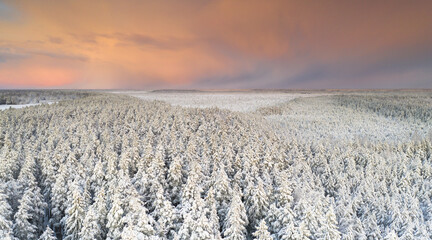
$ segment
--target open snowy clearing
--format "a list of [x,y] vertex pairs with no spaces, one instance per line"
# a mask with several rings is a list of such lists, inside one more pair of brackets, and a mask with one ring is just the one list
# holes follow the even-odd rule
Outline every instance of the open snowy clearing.
[[2,111],[10,108],[17,109],[24,108],[28,107],[35,106],[43,104],[51,104],[55,102],[43,102],[41,103],[36,103],[24,104],[8,105],[0,105],[0,111]]
[[296,98],[303,97],[311,97],[324,95],[321,93],[292,93],[270,92],[191,92],[174,92],[176,93],[137,91],[117,91],[112,93],[114,93],[127,95],[150,101],[157,100],[166,102],[174,106],[190,107],[195,108],[210,108],[215,107],[228,110],[242,112],[252,112],[260,108],[273,106],[288,102]]

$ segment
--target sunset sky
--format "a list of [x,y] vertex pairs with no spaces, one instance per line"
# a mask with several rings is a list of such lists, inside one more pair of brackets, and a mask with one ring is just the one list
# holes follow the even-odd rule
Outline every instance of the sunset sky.
[[204,0],[181,1],[97,1],[80,0],[68,1],[40,0],[36,1],[0,0],[0,88],[50,88],[133,89],[188,88],[211,89],[285,88],[432,88],[432,1],[326,1],[290,0],[274,1],[249,0],[209,1]]

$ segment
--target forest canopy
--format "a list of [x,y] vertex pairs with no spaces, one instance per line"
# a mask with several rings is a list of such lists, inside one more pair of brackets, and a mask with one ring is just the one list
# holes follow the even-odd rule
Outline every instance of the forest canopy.
[[[376,97],[343,95],[334,97],[306,98],[295,101],[275,112],[255,113],[244,113],[214,108],[186,108],[159,101],[145,101],[129,96],[99,93],[71,92],[61,99],[70,99],[47,105],[42,105],[20,109],[0,111],[0,239],[267,239],[430,239],[432,231],[432,140],[430,136],[407,138],[402,141],[371,141],[367,139],[337,140],[329,138],[324,129],[319,132],[311,130],[330,126],[305,119],[296,121],[297,129],[285,130],[295,125],[285,124],[285,128],[278,128],[268,115],[276,114],[289,119],[284,115],[286,111],[295,111],[295,105],[328,101],[345,117],[348,108],[364,111],[358,114],[381,114],[385,117],[405,114],[397,120],[412,124],[419,119],[430,122],[429,115],[409,106],[418,106],[409,101],[396,106],[393,101],[383,101]],[[18,103],[55,99],[64,93],[52,91],[45,97],[34,92],[25,93],[23,98],[16,92],[6,93]],[[395,109],[387,113],[388,106]],[[341,122],[349,119],[340,117]]]

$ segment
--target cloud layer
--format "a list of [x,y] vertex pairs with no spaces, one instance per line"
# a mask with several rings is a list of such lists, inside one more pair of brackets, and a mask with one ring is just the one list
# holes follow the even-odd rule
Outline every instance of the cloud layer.
[[432,5],[431,1],[272,1],[251,0],[247,1],[128,1],[20,1],[0,1],[0,88],[38,87],[43,88],[116,88],[139,89],[170,88],[432,88]]

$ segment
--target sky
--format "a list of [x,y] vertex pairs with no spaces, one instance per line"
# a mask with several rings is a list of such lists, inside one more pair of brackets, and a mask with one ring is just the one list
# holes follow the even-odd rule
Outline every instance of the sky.
[[134,0],[112,1],[64,0],[60,1],[46,0],[31,1],[13,0],[0,0],[0,88],[68,88],[91,89],[222,89],[283,88],[295,89],[374,88],[432,88],[432,1],[368,0],[360,1],[262,0],[223,0],[219,1],[201,0],[176,1],[172,0],[150,1]]

